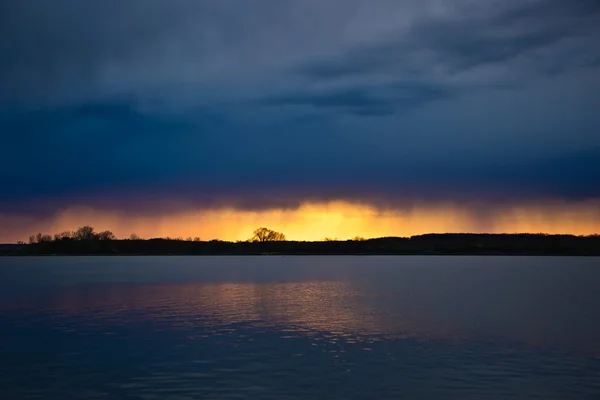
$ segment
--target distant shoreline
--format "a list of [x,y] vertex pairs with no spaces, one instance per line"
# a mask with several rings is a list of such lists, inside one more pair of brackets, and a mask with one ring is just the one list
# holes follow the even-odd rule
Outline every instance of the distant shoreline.
[[547,235],[541,234],[429,234],[407,238],[384,238],[361,240],[307,242],[287,241],[246,242],[204,241],[193,241],[162,239],[136,240],[61,240],[28,244],[0,245],[0,256],[166,256],[170,255],[199,256],[262,256],[266,255],[285,256],[422,256],[600,256],[600,236]]

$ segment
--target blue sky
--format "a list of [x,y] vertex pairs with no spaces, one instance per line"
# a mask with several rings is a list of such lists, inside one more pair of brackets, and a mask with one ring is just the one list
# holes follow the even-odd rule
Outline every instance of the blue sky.
[[[549,199],[582,200],[600,198],[600,2],[592,0],[572,1],[546,0],[456,1],[398,0],[209,1],[109,0],[4,0],[0,5],[0,127],[2,139],[0,167],[0,213],[25,212],[51,214],[75,200],[94,206],[140,211],[144,199],[168,197],[187,200],[200,207],[222,203],[245,209],[295,207],[305,201],[349,200],[395,208],[410,202],[438,200],[460,201],[481,200],[492,204]],[[140,196],[134,207],[126,199],[133,194]]]

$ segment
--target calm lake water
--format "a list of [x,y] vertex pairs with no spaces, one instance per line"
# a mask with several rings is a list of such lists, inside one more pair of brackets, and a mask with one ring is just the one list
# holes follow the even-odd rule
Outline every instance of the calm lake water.
[[600,399],[600,258],[488,257],[40,257],[36,258],[0,258],[0,399],[197,399],[220,398],[283,399],[292,398],[321,399],[501,399],[505,398]]

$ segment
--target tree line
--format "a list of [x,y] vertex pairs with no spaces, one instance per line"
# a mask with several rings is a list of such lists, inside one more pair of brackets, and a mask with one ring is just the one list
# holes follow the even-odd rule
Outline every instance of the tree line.
[[[117,240],[116,236],[109,230],[99,232],[95,232],[95,229],[89,225],[85,225],[74,231],[66,231],[52,235],[39,233],[29,236],[28,243],[33,244],[56,242],[81,241],[104,241]],[[269,242],[286,241],[286,236],[282,233],[263,227],[254,230],[252,237],[247,240],[249,242]],[[139,236],[135,233],[132,233],[127,240],[139,241],[144,239]],[[201,242],[200,237],[189,237],[184,241],[195,242]],[[183,241],[184,239],[180,237],[176,238],[166,237],[165,240],[172,240]]]
[[74,231],[66,231],[52,235],[39,233],[29,236],[28,242],[31,244],[39,243],[65,241],[78,240],[76,241],[107,240],[116,240],[116,236],[112,232],[108,230],[100,232],[95,232],[93,227],[85,225]]
[[235,242],[216,240],[201,241],[199,237],[186,239],[178,238],[163,238],[143,239],[133,233],[128,239],[118,240],[111,231],[96,232],[91,226],[84,226],[74,231],[50,235],[39,233],[30,237],[31,245],[10,245],[0,246],[0,255],[41,255],[46,254],[85,255],[238,255],[284,254],[289,255],[334,255],[338,254],[369,255],[383,254],[390,255],[477,255],[593,255],[600,256],[600,236],[596,235],[587,236],[532,234],[429,234],[410,237],[389,237],[373,239],[358,237],[348,240],[339,240],[331,238],[310,242],[288,240],[284,234],[264,227],[256,229],[249,239]]

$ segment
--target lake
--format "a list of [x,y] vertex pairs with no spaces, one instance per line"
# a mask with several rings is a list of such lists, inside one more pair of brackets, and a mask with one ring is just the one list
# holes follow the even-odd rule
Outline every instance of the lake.
[[502,399],[507,398],[600,399],[600,258],[522,257],[313,257],[30,257],[0,258],[0,399],[297,399]]

